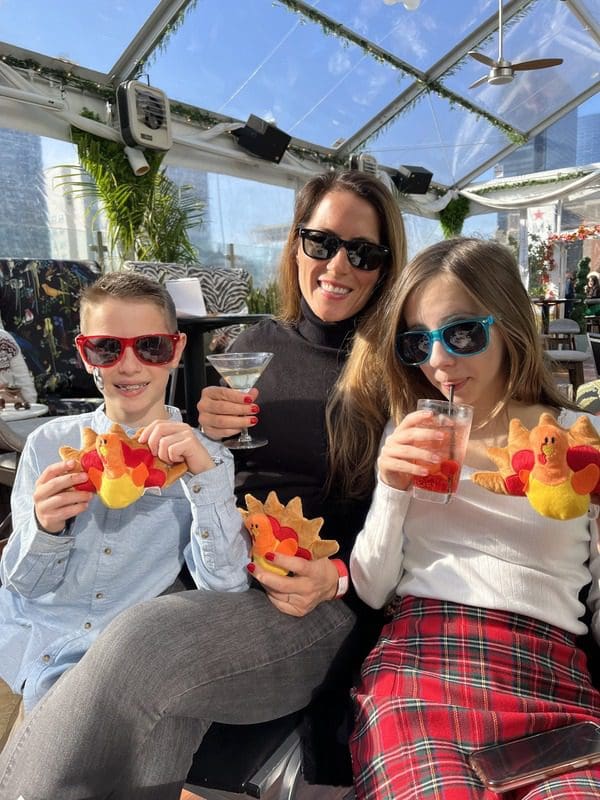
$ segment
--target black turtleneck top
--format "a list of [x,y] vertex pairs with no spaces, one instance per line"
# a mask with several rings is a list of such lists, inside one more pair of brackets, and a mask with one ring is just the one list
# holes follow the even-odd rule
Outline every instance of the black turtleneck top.
[[[275,355],[257,383],[260,410],[258,423],[251,431],[269,440],[268,445],[249,451],[234,451],[236,462],[236,492],[239,504],[244,505],[244,494],[250,493],[263,501],[270,490],[276,490],[281,502],[286,503],[296,495],[301,496],[305,517],[324,517],[321,538],[335,538],[340,544],[339,556],[347,565],[356,536],[362,527],[370,502],[370,497],[351,501],[337,494],[334,487],[328,494],[325,490],[328,469],[325,412],[327,400],[343,366],[351,346],[357,319],[353,318],[337,323],[325,323],[314,315],[306,303],[302,301],[302,318],[297,325],[286,326],[274,320],[266,320],[244,331],[235,341],[232,350],[238,352],[271,351]],[[376,640],[382,624],[382,614],[367,607],[356,595],[352,586],[343,601],[357,614],[357,623],[331,667],[327,680],[317,693],[308,711],[304,715],[304,778],[311,783],[350,784],[351,776],[347,739],[352,714],[349,705],[349,688],[355,679],[358,668]]]
[[371,498],[350,501],[325,490],[328,471],[325,411],[327,400],[343,366],[352,342],[356,321],[354,317],[341,322],[327,323],[315,316],[306,303],[302,301],[303,318],[297,324],[288,326],[274,320],[266,320],[245,330],[235,341],[232,350],[237,352],[264,351],[274,352],[274,356],[256,385],[259,390],[257,402],[260,407],[258,424],[252,428],[252,435],[268,438],[268,445],[246,452],[236,451],[236,493],[240,504],[244,504],[244,495],[249,492],[263,501],[270,490],[275,490],[281,502],[286,503],[296,495],[301,497],[305,516],[310,518],[322,516],[325,521],[320,533],[322,538],[335,538],[340,544],[339,556],[347,565],[354,540],[363,523]]

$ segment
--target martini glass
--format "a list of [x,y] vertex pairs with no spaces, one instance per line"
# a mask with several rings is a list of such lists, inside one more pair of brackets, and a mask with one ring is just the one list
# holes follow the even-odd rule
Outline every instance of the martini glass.
[[[207,359],[231,388],[242,391],[246,391],[253,387],[273,356],[271,352],[256,352],[252,353],[226,353],[207,356]],[[222,442],[230,449],[250,449],[263,446],[268,443],[268,439],[256,439],[251,437],[247,429],[243,429],[237,438],[226,440]]]

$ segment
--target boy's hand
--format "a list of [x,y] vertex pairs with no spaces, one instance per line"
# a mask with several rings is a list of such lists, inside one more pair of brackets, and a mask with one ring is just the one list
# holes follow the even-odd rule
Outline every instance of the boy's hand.
[[168,464],[187,463],[188,469],[191,473],[196,474],[212,469],[215,465],[210,455],[190,426],[182,422],[163,420],[155,420],[143,429],[138,438],[138,442],[147,444],[152,454]]
[[93,493],[86,491],[77,490],[77,485],[88,481],[87,473],[74,471],[76,466],[73,460],[51,464],[42,473],[36,482],[35,489],[33,495],[35,515],[39,524],[46,532],[54,534],[60,533],[65,527],[68,520],[86,510]]

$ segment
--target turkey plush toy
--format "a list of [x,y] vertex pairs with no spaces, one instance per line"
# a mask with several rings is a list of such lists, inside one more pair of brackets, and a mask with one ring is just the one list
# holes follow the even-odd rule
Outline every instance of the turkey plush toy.
[[496,493],[527,497],[532,507],[540,514],[558,520],[567,520],[587,514],[591,495],[600,492],[600,436],[587,417],[579,417],[570,428],[562,428],[550,414],[542,413],[536,426],[528,431],[517,418],[510,421],[507,448],[488,448],[488,455],[498,468],[498,472],[475,472],[471,478],[474,482]]
[[303,516],[301,499],[295,496],[285,507],[279,500],[276,493],[271,491],[264,504],[249,494],[245,495],[247,510],[239,509],[252,540],[252,560],[266,570],[285,576],[288,571],[265,559],[265,554],[270,552],[300,557],[311,560],[335,554],[340,549],[336,540],[324,540],[319,537],[319,531],[323,523],[323,518],[307,519]]
[[170,485],[187,471],[187,463],[169,465],[153,455],[146,444],[140,444],[135,433],[133,437],[129,437],[120,425],[114,423],[108,432],[99,434],[87,427],[82,429],[82,446],[80,450],[67,446],[60,447],[59,454],[63,460],[75,460],[79,471],[87,472],[89,481],[77,485],[77,489],[96,493],[105,505],[112,509],[124,508],[139,499],[149,487],[165,488]]

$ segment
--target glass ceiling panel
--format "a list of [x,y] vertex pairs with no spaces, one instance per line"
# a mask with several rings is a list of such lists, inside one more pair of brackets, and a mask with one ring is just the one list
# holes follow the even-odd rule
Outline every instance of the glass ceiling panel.
[[423,71],[427,71],[447,51],[451,49],[497,11],[497,0],[453,0],[449,2],[432,2],[424,1],[418,11],[412,12],[405,9],[402,3],[392,6],[385,5],[383,0],[360,0],[353,2],[345,0],[318,0],[312,4],[319,10],[361,35],[371,40],[396,56]]
[[[474,89],[468,89],[470,84],[487,73],[487,67],[467,56],[458,72],[444,80],[445,85],[505,120],[518,129],[527,131],[533,128],[572,98],[577,96],[598,80],[600,73],[600,49],[596,42],[569,11],[568,6],[555,0],[540,0],[521,18],[512,22],[505,30],[503,50],[504,58],[515,64],[522,61],[541,58],[563,58],[564,64],[552,68],[528,71],[517,71],[512,83],[501,85],[482,84]],[[478,51],[494,59],[498,58],[498,41],[496,36]]]
[[600,0],[580,0],[580,3],[583,9],[587,14],[593,16],[597,22],[600,15]]
[[20,47],[57,58],[63,58],[85,67],[102,72],[108,72],[128,44],[158,4],[158,0],[136,0],[130,3],[119,0],[100,0],[96,2],[84,2],[76,0],[3,0],[0,4],[0,40],[14,44]]
[[460,107],[452,107],[448,101],[434,95],[422,96],[408,114],[403,114],[379,136],[367,141],[365,151],[373,154],[380,163],[394,167],[404,164],[423,167],[433,172],[433,181],[449,186],[492,157],[509,144],[508,138],[500,131],[481,118]]
[[302,20],[298,15],[264,0],[204,0],[186,17],[186,24],[176,31],[162,52],[157,52],[148,68],[151,83],[165,90],[172,98],[242,120],[252,113],[264,119],[274,120],[278,127],[295,137],[328,146],[347,137],[371,118],[407,86],[409,81],[402,73],[365,55],[361,49],[324,34],[319,24]]

